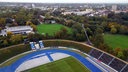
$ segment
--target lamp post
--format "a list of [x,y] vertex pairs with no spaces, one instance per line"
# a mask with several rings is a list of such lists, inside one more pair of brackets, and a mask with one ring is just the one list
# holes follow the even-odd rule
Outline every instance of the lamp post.
[[86,29],[84,28],[84,24],[81,24],[82,27],[84,31],[86,37],[89,45],[93,45],[92,44],[88,36]]

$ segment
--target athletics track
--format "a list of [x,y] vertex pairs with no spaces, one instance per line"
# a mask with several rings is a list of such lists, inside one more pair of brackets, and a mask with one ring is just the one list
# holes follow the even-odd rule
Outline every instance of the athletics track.
[[1,68],[0,67],[0,72],[15,72],[15,71],[21,64],[29,59],[34,56],[44,53],[46,53],[46,54],[52,63],[53,60],[51,56],[49,56],[51,55],[47,53],[51,52],[49,53],[64,53],[70,55],[75,58],[79,61],[90,70],[92,71],[90,72],[103,72],[101,70],[87,60],[85,60],[87,59],[82,56],[74,52],[68,50],[56,49],[48,49],[44,50],[41,50],[33,52],[21,58],[9,66]]

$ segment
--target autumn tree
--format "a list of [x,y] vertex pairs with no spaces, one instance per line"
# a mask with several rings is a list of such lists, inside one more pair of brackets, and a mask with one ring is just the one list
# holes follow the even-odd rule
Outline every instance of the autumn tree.
[[34,24],[30,21],[27,21],[26,24],[27,25],[31,25]]
[[0,18],[0,27],[4,27],[6,22],[6,19],[4,18]]
[[122,51],[119,51],[117,55],[117,57],[121,58],[122,60],[124,57],[124,55]]
[[3,43],[4,46],[7,46],[8,45],[8,41],[6,40],[4,40]]
[[126,26],[122,25],[121,24],[119,31],[119,33],[124,34],[128,31]]
[[7,34],[8,38],[9,37],[14,34],[10,31],[8,31]]
[[17,35],[12,35],[10,39],[10,40],[13,44],[17,44],[21,42],[23,38],[21,34],[15,34]]
[[0,33],[2,29],[0,26]]
[[45,18],[50,18],[50,13],[46,13],[45,16]]
[[33,29],[33,31],[37,31],[37,26],[33,24],[31,26]]
[[113,34],[117,33],[117,29],[114,27],[112,27],[110,32]]

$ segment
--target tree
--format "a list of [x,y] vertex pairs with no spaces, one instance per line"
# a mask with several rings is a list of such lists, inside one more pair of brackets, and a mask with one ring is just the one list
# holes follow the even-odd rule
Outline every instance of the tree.
[[31,26],[33,29],[33,31],[37,31],[37,29],[36,25],[32,24]]
[[34,24],[30,21],[28,21],[27,20],[26,25],[32,25]]
[[16,15],[12,15],[12,18],[15,19],[16,19],[17,16]]
[[27,14],[28,12],[23,8],[21,8],[16,14],[16,19],[15,17],[16,22],[20,25],[25,25],[25,23],[28,19],[29,21]]
[[109,29],[107,25],[108,25],[106,21],[103,21],[101,25],[104,27],[104,31],[109,31]]
[[6,19],[4,18],[0,18],[0,27],[4,27],[6,22]]
[[114,51],[114,55],[116,55],[117,57],[118,52],[122,51],[121,50],[120,48],[115,48]]
[[2,29],[0,26],[0,34]]
[[95,36],[94,34],[92,41],[95,46],[98,47],[101,43],[104,44],[104,42],[103,35],[101,34],[96,34]]
[[112,27],[110,32],[113,34],[117,33],[117,29],[114,27]]
[[84,34],[77,33],[76,36],[76,40],[79,41],[85,41],[85,39],[86,39]]
[[102,29],[98,27],[96,30],[96,34],[102,34],[103,33],[103,29]]
[[66,21],[65,25],[69,27],[70,27],[74,24],[73,20],[66,20]]
[[121,58],[122,60],[124,57],[124,55],[122,51],[119,51],[117,55],[117,57]]
[[59,31],[55,33],[55,37],[57,38],[61,38],[61,36],[62,32],[60,31]]
[[119,31],[119,33],[123,34],[127,32],[127,27],[123,25],[121,25]]
[[10,36],[14,34],[10,31],[8,31],[7,34],[7,36]]
[[77,23],[73,25],[72,28],[77,30],[77,32],[81,33],[82,28],[80,24],[78,23]]
[[10,39],[10,40],[13,44],[17,44],[21,42],[23,38],[21,34],[16,34],[18,35],[12,35]]
[[40,24],[38,23],[40,22],[36,19],[32,19],[31,22],[36,25]]
[[34,41],[44,39],[46,38],[42,38],[45,37],[40,34],[34,33],[36,34],[30,33],[27,35],[29,41]]
[[113,19],[115,15],[114,12],[112,12],[108,14],[108,18],[109,18]]
[[50,13],[46,13],[45,16],[45,18],[50,18]]
[[126,49],[124,49],[123,52],[124,56],[124,60],[128,60],[128,48]]
[[61,31],[56,32],[55,35],[56,38],[67,38],[68,34],[68,32],[66,28],[64,27],[63,27],[59,30]]
[[68,32],[66,28],[64,26],[63,28],[62,26],[61,31],[66,34]]
[[8,41],[6,40],[4,40],[3,43],[4,46],[7,46],[8,45]]

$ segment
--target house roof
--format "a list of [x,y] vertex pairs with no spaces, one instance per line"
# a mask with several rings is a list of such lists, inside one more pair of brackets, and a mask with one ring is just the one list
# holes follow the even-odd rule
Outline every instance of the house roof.
[[16,31],[27,30],[31,30],[33,29],[29,26],[16,26],[14,27],[8,27],[7,26],[6,31]]

